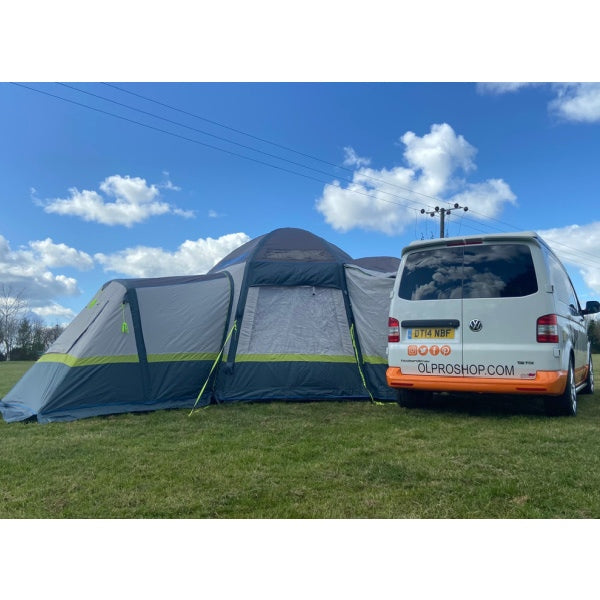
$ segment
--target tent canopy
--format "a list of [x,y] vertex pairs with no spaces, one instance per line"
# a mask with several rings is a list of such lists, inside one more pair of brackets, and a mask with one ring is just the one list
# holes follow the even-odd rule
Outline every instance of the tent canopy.
[[47,351],[0,403],[4,420],[15,421],[34,417],[41,422],[76,419],[96,415],[192,406],[218,402],[272,400],[368,399],[393,399],[385,381],[388,303],[399,259],[382,256],[355,260],[332,243],[302,229],[282,228],[254,239],[230,253],[205,275],[140,279],[118,279],[107,282]]

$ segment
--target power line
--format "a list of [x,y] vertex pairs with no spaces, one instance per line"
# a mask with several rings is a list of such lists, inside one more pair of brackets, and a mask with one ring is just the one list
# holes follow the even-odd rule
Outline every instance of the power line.
[[[70,89],[117,105],[191,130],[254,152],[330,177],[337,177],[332,173],[315,168],[235,141],[185,124],[117,101],[64,83],[56,82],[60,85]],[[131,92],[110,84],[104,84],[144,99],[208,122],[252,138],[284,149],[319,162],[329,165],[337,169],[355,174],[352,170],[308,154],[296,151],[290,148],[241,131],[185,111]],[[364,178],[370,181],[382,183],[388,186],[410,192],[410,193],[426,197],[435,201],[441,201],[434,197],[382,179],[363,174]],[[382,190],[378,191],[423,207],[424,203]],[[356,183],[351,179],[340,177],[338,178],[347,183]],[[398,205],[403,206],[400,202]]]
[[[356,172],[342,165],[333,163],[317,156],[299,151],[295,149],[267,139],[249,133],[222,123],[182,109],[135,92],[111,83],[102,82],[103,85],[152,103],[203,121],[253,139],[299,155],[349,173],[353,174]],[[367,179],[374,182],[380,183],[418,195],[431,200],[437,203],[444,202],[448,202],[434,196],[369,175],[362,175]],[[520,228],[475,210],[471,209],[472,214],[478,215],[489,220],[494,221],[511,229],[517,230]],[[503,231],[501,228],[495,228],[499,231]],[[278,157],[281,161],[285,159]],[[347,178],[343,181],[350,181]]]
[[[204,142],[133,119],[61,96],[22,84],[13,82],[14,85],[85,108],[138,125],[142,126],[155,131],[169,135],[241,158],[293,174],[301,176],[331,186],[331,181],[324,180],[270,163]],[[330,173],[261,151],[215,135],[207,133],[213,137],[245,148],[294,165],[309,170],[331,177],[336,177]],[[422,202],[406,198],[385,190],[378,190],[382,193],[405,201],[404,203],[396,202],[382,198],[377,198],[382,201],[415,210],[410,204],[423,206]],[[146,114],[202,133],[206,133],[196,129],[135,108],[122,105],[132,110]],[[373,199],[374,195],[349,189],[347,191],[365,196]],[[65,84],[60,84],[78,91],[84,91]],[[339,177],[343,181],[352,184],[352,180]],[[98,97],[97,95],[87,92],[82,92]],[[111,102],[112,100],[100,97]]]
[[[117,105],[191,130],[260,154],[330,177],[336,177],[336,175],[261,150],[190,126],[117,101],[67,84],[56,82],[60,85],[73,90]],[[291,148],[242,131],[212,120],[130,91],[113,84],[103,83],[107,86],[181,113],[210,123],[260,141],[272,145],[350,173],[355,174],[352,170],[309,154],[302,153]],[[390,187],[408,191],[412,194],[419,195],[438,202],[448,202],[438,198],[373,176],[362,174],[363,178],[369,181],[385,184]],[[385,190],[380,189],[379,192],[418,206],[429,206],[423,203]],[[397,203],[380,198],[383,201],[413,209],[405,203]],[[473,214],[478,214],[487,219],[498,220],[473,210]],[[350,193],[359,193],[370,198],[375,198],[371,195],[347,189]],[[351,179],[340,177],[342,181],[351,184],[356,183]],[[502,230],[502,229],[488,225],[490,229]],[[478,232],[482,229],[470,227]],[[473,221],[467,217],[466,221]]]
[[[353,170],[318,157],[312,154],[305,153],[265,138],[260,137],[222,123],[182,109],[135,92],[111,83],[101,82],[106,86],[141,99],[214,125],[253,139],[322,163],[343,171],[354,174]],[[431,200],[437,203],[448,202],[437,197],[369,175],[363,175],[364,178],[370,181],[380,183],[418,195]],[[471,209],[472,214],[478,215],[485,219],[496,222],[510,229],[518,230],[520,228],[475,210]],[[489,226],[498,231],[503,231],[503,229]],[[280,157],[276,157],[282,160],[286,160]],[[351,180],[345,179],[343,180],[348,182]],[[467,218],[468,222],[473,220]],[[304,165],[305,168],[311,168]],[[405,199],[399,195],[399,198]],[[325,173],[329,176],[333,175]]]
[[[60,100],[110,116],[137,125],[184,140],[243,159],[258,163],[279,170],[306,178],[330,186],[332,182],[324,180],[280,166],[276,165],[223,148],[166,130],[95,107],[83,103],[41,90],[19,83],[12,82],[14,85]],[[369,194],[358,190],[346,190],[350,192],[365,196],[371,199],[375,199],[400,206],[403,206],[411,210],[418,210],[407,205],[382,198],[374,198],[373,194]],[[422,205],[422,203],[405,199],[409,203]],[[383,193],[398,197],[390,192],[379,190]],[[310,169],[311,168],[301,165],[304,168]],[[329,176],[331,174],[323,173]]]
[[[327,185],[331,185],[331,181],[325,181],[316,177],[280,166],[195,139],[114,113],[20,83],[12,82],[14,85],[63,101],[158,132],[234,156]],[[236,142],[172,120],[69,85],[60,83],[65,87],[123,107],[194,131],[269,157],[334,178],[333,174]],[[348,172],[355,173],[351,170],[311,155],[300,152],[288,147],[242,131],[135,93],[115,85],[104,83],[108,86],[140,98],[205,121],[257,140]],[[406,198],[385,190],[379,190],[379,192],[405,201],[404,203],[396,202],[354,189],[346,188],[345,191],[367,197],[373,200],[378,200],[417,211],[409,204],[428,207],[424,203]],[[377,182],[434,200],[449,203],[432,196],[378,178],[362,175],[365,179]],[[471,212],[515,230],[520,229],[512,225],[471,209]],[[571,255],[586,254],[595,259],[595,255],[568,246],[559,242],[554,242],[570,251]],[[466,227],[484,233],[485,231],[472,225],[465,224]],[[503,230],[488,224],[480,223],[489,229]],[[351,184],[356,183],[349,179],[340,177],[341,180]],[[597,266],[585,262],[582,258],[579,263],[588,266]],[[463,216],[462,221],[475,222]]]
[[[254,135],[207,118],[178,108],[173,106],[134,92],[113,84],[102,82],[104,85],[134,96],[149,102],[151,102],[169,109],[206,122],[261,142],[265,143],[310,159],[353,174],[353,170],[318,157],[314,155],[302,152],[276,142]],[[370,180],[388,185],[429,199],[438,202],[443,201],[436,197],[414,190],[410,188],[391,183],[381,179],[370,176],[365,176]]]

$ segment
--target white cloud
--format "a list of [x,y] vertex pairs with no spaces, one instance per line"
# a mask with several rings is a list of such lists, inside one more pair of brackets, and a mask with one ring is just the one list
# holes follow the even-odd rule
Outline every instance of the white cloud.
[[539,231],[542,237],[559,257],[563,263],[574,266],[578,270],[586,285],[597,294],[600,294],[600,222],[595,222],[583,226],[575,225]]
[[344,166],[351,167],[355,167],[359,168],[370,164],[371,160],[368,158],[359,157],[356,152],[352,147],[344,147],[344,153],[345,157],[343,163]]
[[467,201],[474,218],[495,217],[507,202],[514,203],[516,198],[506,183],[500,179],[492,179],[482,182],[468,183],[464,177],[475,169],[474,157],[477,151],[462,135],[457,135],[449,124],[433,124],[429,132],[421,137],[409,131],[399,139],[405,148],[404,153],[405,166],[397,166],[391,169],[356,168],[351,182],[345,188],[337,181],[325,186],[322,196],[316,201],[316,208],[333,228],[340,231],[348,231],[354,228],[383,232],[390,235],[401,233],[407,224],[414,222],[415,212],[419,212],[421,208],[439,204],[445,196],[447,201]]
[[557,96],[549,105],[550,111],[558,116],[570,121],[581,122],[596,122],[600,121],[600,83],[578,83],[576,84],[568,84],[555,86],[557,92]]
[[185,210],[177,208],[174,208],[172,211],[174,215],[180,216],[184,218],[194,218],[196,214],[194,210]]
[[430,133],[420,137],[410,131],[401,136],[401,141],[406,147],[404,154],[405,158],[415,173],[422,172],[417,177],[416,183],[418,187],[417,191],[432,196],[437,196],[445,191],[452,183],[452,176],[454,172],[460,170],[467,172],[475,168],[473,160],[477,150],[467,142],[461,134],[457,136],[451,126],[445,123],[432,125]]
[[56,244],[49,238],[37,241],[30,241],[27,246],[17,250],[12,250],[7,239],[0,235],[0,280],[18,290],[24,290],[26,297],[30,300],[32,307],[44,305],[51,298],[58,296],[72,296],[80,293],[76,279],[60,274],[55,274],[50,270],[59,267],[71,267],[81,270],[87,270],[93,268],[93,260],[88,254],[69,247],[64,244]]
[[515,92],[523,88],[538,85],[538,83],[522,82],[482,82],[477,84],[477,91],[483,94],[499,94]]
[[505,203],[516,204],[516,197],[506,182],[501,179],[490,179],[483,183],[467,184],[465,190],[453,196],[449,201],[468,207],[477,207],[477,212],[485,215],[490,218],[496,218],[500,213]]
[[51,238],[46,238],[45,240],[33,241],[29,242],[29,246],[46,267],[57,267],[70,266],[82,270],[87,270],[93,268],[93,259],[86,253],[67,246],[63,243],[55,244]]
[[530,83],[479,83],[476,88],[480,93],[499,94],[515,92],[527,86],[538,86],[545,85],[553,90],[557,96],[547,104],[550,113],[566,121],[583,122],[591,123],[600,121],[600,83],[568,83],[552,84]]
[[151,277],[172,275],[199,274],[207,272],[221,259],[236,248],[250,240],[246,233],[234,233],[221,236],[217,239],[209,238],[192,241],[188,240],[181,244],[176,251],[170,252],[158,247],[139,246],[127,249],[108,255],[100,253],[95,255],[95,259],[104,266],[104,270],[116,272],[129,277]]
[[169,190],[176,191],[181,191],[181,187],[174,185],[171,181],[169,172],[165,171],[163,171],[163,176],[164,174],[165,179],[158,187]]
[[[46,212],[63,215],[76,216],[86,221],[90,221],[108,225],[122,225],[130,227],[137,223],[145,221],[150,217],[170,213],[190,218],[194,215],[193,211],[184,211],[160,199],[159,186],[154,184],[148,185],[144,178],[114,175],[105,179],[99,186],[104,196],[95,190],[86,190],[80,191],[74,187],[69,189],[69,197],[50,200],[42,203]],[[169,181],[170,189],[176,189]]]
[[74,311],[55,302],[51,302],[50,304],[42,306],[34,307],[32,308],[32,312],[39,316],[47,322],[56,323],[63,325],[67,324],[76,316]]

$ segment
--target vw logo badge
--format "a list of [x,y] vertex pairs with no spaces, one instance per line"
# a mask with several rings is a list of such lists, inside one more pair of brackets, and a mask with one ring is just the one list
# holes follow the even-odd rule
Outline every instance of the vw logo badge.
[[472,331],[477,332],[481,331],[482,327],[482,325],[481,321],[477,319],[470,320],[469,327]]

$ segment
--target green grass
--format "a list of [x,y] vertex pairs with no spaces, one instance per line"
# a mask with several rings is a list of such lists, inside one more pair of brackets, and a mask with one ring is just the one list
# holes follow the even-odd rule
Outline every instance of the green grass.
[[[577,418],[547,418],[539,401],[447,399],[427,409],[405,410],[393,404],[378,406],[365,402],[269,403],[210,406],[190,416],[183,410],[121,415],[50,424],[0,422],[0,518],[600,518],[600,392],[592,396],[580,396]],[[0,363],[0,398],[5,394],[32,363]]]

